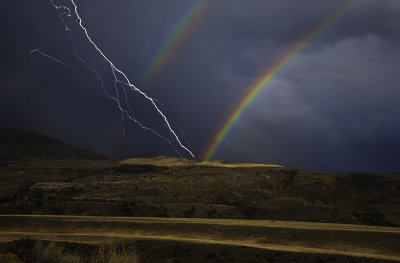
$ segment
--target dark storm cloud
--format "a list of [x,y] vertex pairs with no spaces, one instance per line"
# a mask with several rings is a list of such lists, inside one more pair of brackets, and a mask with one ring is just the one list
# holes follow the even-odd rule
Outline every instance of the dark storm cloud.
[[[400,24],[400,5],[398,0],[367,0],[357,2],[347,13],[316,38],[308,47],[285,67],[251,105],[217,154],[216,158],[242,161],[269,162],[302,168],[342,171],[398,171],[400,167],[395,159],[399,154],[400,134],[398,77],[400,56],[399,42]],[[340,0],[275,1],[253,0],[220,0],[211,8],[194,28],[173,58],[151,87],[143,86],[144,75],[152,59],[179,19],[195,0],[103,1],[77,1],[81,15],[93,39],[103,50],[138,86],[157,98],[160,106],[178,131],[179,125],[191,143],[191,149],[198,155],[204,150],[212,136],[254,80],[298,39],[314,27],[337,6],[345,2]],[[8,41],[2,42],[2,50],[7,50],[1,68],[3,73],[0,117],[4,126],[14,126],[41,131],[87,148],[111,154],[117,157],[127,157],[130,151],[136,153],[173,154],[169,147],[153,136],[125,122],[129,150],[124,145],[121,129],[121,116],[114,104],[104,96],[95,77],[81,68],[75,59],[66,33],[55,11],[47,1],[8,1],[1,19]],[[33,48],[39,48],[79,68],[72,71],[40,56],[28,54]]]
[[[348,1],[320,1],[316,0],[302,1],[262,1],[252,0],[244,2],[235,0],[224,3],[232,9],[223,17],[218,18],[222,30],[228,34],[232,34],[235,39],[240,34],[242,40],[254,39],[258,42],[264,38],[279,44],[295,40],[314,27],[335,9]],[[332,31],[333,38],[323,37],[315,41],[336,41],[344,38],[357,36],[361,37],[370,34],[374,34],[382,36],[386,38],[399,38],[400,19],[398,15],[400,11],[400,4],[396,1],[380,1],[369,0],[356,2],[352,6],[337,23],[338,25],[327,31]]]
[[[366,38],[358,38],[343,40],[332,47],[328,46],[316,53],[301,55],[279,76],[268,87],[272,90],[267,90],[261,94],[247,114],[247,120],[238,127],[237,134],[232,136],[231,141],[241,141],[254,151],[254,157],[263,156],[255,153],[265,152],[275,162],[289,163],[297,167],[342,171],[352,169],[356,171],[396,171],[399,141],[400,121],[398,113],[400,93],[397,87],[399,67],[397,62],[400,57],[400,51],[387,53],[380,49],[380,38],[371,36]],[[243,148],[228,149],[236,145],[228,143],[227,149],[223,153],[227,155],[245,152]],[[265,133],[264,137],[259,133]]]
[[[347,170],[362,171],[397,171],[398,167],[395,158],[399,153],[395,146],[399,143],[398,133],[400,120],[397,116],[400,95],[397,88],[399,67],[399,51],[393,44],[389,51],[387,45],[397,41],[399,30],[398,2],[393,1],[381,2],[367,1],[356,5],[344,18],[333,25],[305,51],[303,56],[293,61],[287,70],[278,76],[276,81],[268,85],[274,90],[263,92],[245,115],[225,144],[217,158],[223,158],[263,162],[268,161],[304,168],[343,171]],[[226,78],[232,80],[231,85],[222,85],[234,95],[235,83],[239,83],[238,90],[251,84],[264,68],[272,63],[297,38],[315,26],[321,19],[321,14],[329,13],[330,8],[316,0],[313,13],[305,6],[293,6],[282,8],[283,13],[261,16],[256,14],[263,12],[262,4],[238,2],[237,10],[228,15],[225,31],[224,45],[219,46],[219,51],[226,56],[223,61],[207,60],[212,65],[224,64],[223,68]],[[288,85],[285,96],[274,98],[274,91],[280,96],[286,92],[278,84],[280,79]],[[282,23],[282,16],[293,22]],[[265,3],[273,10],[281,10]],[[377,122],[378,118],[386,122]]]

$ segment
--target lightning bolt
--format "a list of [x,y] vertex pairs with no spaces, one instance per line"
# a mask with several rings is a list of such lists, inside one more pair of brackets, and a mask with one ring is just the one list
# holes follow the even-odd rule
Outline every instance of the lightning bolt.
[[56,58],[45,53],[38,49],[35,49],[30,52],[31,54],[36,53],[38,53],[42,55],[63,65],[71,68],[75,68],[73,66],[62,61]]
[[[167,142],[178,155],[182,156],[178,150],[169,139],[166,138],[154,130],[144,125],[135,118],[134,112],[128,102],[128,95],[125,87],[128,87],[132,92],[136,92],[150,103],[162,119],[169,132],[178,144],[180,148],[184,150],[194,158],[195,158],[194,154],[186,147],[181,142],[179,138],[171,126],[166,116],[159,108],[155,102],[155,100],[139,89],[134,85],[131,82],[124,72],[115,66],[113,62],[109,59],[90,37],[86,28],[83,24],[82,20],[78,12],[78,6],[76,5],[74,0],[69,0],[73,7],[73,9],[67,6],[54,4],[54,0],[49,0],[53,7],[60,11],[59,16],[67,31],[70,35],[70,39],[74,47],[75,54],[78,60],[82,62],[87,68],[93,72],[100,81],[102,89],[108,98],[115,101],[120,111],[127,116],[126,117],[141,128],[149,131],[157,136]],[[99,73],[80,56],[78,54],[71,36],[72,29],[68,26],[65,20],[65,17],[72,18],[76,15],[76,21],[86,38],[89,42],[107,63],[110,66],[114,83],[113,89],[115,90],[115,95],[113,96],[108,93],[105,88],[103,79]],[[63,64],[67,64],[43,53],[38,49],[34,52],[39,52],[43,55]],[[121,101],[121,97],[120,88],[123,92],[122,96],[126,98],[123,103]],[[127,106],[125,108],[122,104]]]
[[188,137],[187,137],[185,132],[182,128],[178,123],[175,123],[175,124],[178,128],[180,131],[181,135],[183,135],[183,137],[186,143],[190,148],[190,145],[191,147],[190,142],[188,139]]

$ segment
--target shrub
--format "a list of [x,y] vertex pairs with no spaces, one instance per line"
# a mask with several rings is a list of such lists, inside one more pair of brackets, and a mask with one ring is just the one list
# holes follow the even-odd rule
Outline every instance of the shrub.
[[193,206],[189,209],[191,210],[185,210],[183,213],[184,217],[189,218],[191,218],[194,214],[196,211],[196,210],[195,206]]
[[139,263],[140,261],[140,256],[139,256],[134,248],[127,249],[123,248],[119,250],[118,250],[116,245],[110,245],[108,246],[104,245],[99,248],[98,253],[96,260],[96,263]]
[[44,192],[42,188],[34,188],[30,190],[30,194],[29,192],[31,198],[34,199],[41,199],[43,198],[43,194]]
[[53,243],[49,243],[49,245],[48,246],[44,246],[41,242],[36,242],[35,245],[35,249],[36,259],[38,262],[45,263],[81,263],[82,259],[78,256],[73,254],[64,253],[62,248],[57,246]]
[[8,254],[0,254],[0,263],[25,263],[21,261],[20,261],[17,255],[10,253],[6,253]]
[[58,198],[57,194],[53,193],[49,193],[45,195],[44,196],[44,200],[57,200]]
[[89,211],[85,211],[80,214],[83,216],[100,216],[100,212],[96,210],[87,210]]

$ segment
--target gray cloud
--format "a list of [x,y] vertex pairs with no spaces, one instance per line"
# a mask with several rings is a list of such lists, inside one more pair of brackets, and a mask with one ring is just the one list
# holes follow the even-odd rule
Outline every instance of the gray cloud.
[[[281,157],[277,160],[292,166],[340,171],[349,170],[349,166],[354,170],[396,170],[396,163],[393,156],[398,156],[399,151],[397,147],[400,141],[397,135],[400,130],[400,119],[397,114],[400,101],[400,92],[397,88],[399,67],[396,63],[400,57],[400,51],[388,53],[381,49],[381,39],[375,36],[368,36],[364,38],[350,38],[332,45],[328,45],[314,53],[300,55],[278,75],[258,97],[240,125],[227,143],[227,149],[238,141],[243,142],[243,148],[222,151],[221,155],[227,154],[233,158],[239,158],[243,155],[263,161],[263,154],[277,157],[281,151]],[[264,145],[261,150],[257,143]],[[250,143],[255,147],[246,147]],[[384,158],[377,157],[383,153]],[[286,156],[291,156],[290,161]],[[264,137],[259,133],[265,133]]]

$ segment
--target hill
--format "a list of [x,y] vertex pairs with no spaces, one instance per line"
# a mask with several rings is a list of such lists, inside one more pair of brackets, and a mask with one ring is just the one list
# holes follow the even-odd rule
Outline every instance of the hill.
[[182,158],[163,156],[152,156],[154,157],[140,158],[132,158],[120,161],[120,163],[124,164],[139,165],[149,165],[170,167],[179,166],[194,166],[217,167],[228,167],[232,168],[236,167],[236,168],[240,167],[244,168],[245,167],[249,168],[252,167],[283,167],[283,166],[271,164],[266,164],[244,163],[232,162],[219,160],[215,160],[203,162],[199,162],[195,160],[191,160]]
[[[321,173],[267,164],[245,164],[222,161],[204,162],[168,157],[134,158],[118,162],[107,160],[102,156],[78,148],[40,134],[21,131],[4,131],[0,132],[0,215],[0,253],[12,251],[32,263],[32,250],[39,244],[48,247],[59,246],[62,250],[74,247],[81,252],[89,242],[93,253],[102,249],[102,242],[117,242],[115,246],[120,250],[128,244],[134,245],[150,262],[165,262],[160,259],[165,254],[174,262],[190,262],[190,255],[212,262],[230,262],[236,259],[242,262],[268,262],[270,258],[277,262],[288,262],[289,257],[293,262],[343,262],[381,262],[400,257],[393,247],[400,247],[400,174],[379,174]],[[292,230],[309,224],[316,232]],[[161,252],[154,253],[152,246],[159,247]],[[340,254],[344,257],[328,257],[329,254]],[[364,253],[368,254],[371,259],[361,259]],[[26,217],[20,215],[43,215],[47,216]],[[138,217],[146,217],[143,222],[138,222]],[[135,234],[129,234],[129,229],[136,229]],[[178,247],[186,252],[174,252]],[[385,234],[389,228],[379,227],[390,227],[391,234]],[[238,251],[242,251],[246,256],[241,256]],[[220,254],[226,255],[235,254],[234,258]],[[82,220],[89,223],[81,224]]]
[[7,160],[12,160],[24,158],[58,159],[76,159],[99,160],[103,160],[107,159],[105,156],[81,149],[45,135],[34,132],[20,130],[6,129],[0,129],[0,159]]
[[258,219],[290,220],[392,226],[400,226],[400,176],[396,174],[332,174],[293,169],[275,165],[234,163],[222,161],[216,161],[207,163],[184,159],[168,157],[134,158],[117,162],[105,160],[103,156],[83,150],[55,139],[35,133],[22,131],[6,131],[2,130],[0,134],[0,148],[3,149],[0,161],[0,199],[0,213],[25,214],[39,213],[50,214],[68,214],[72,215],[91,214],[107,216],[142,216]]

